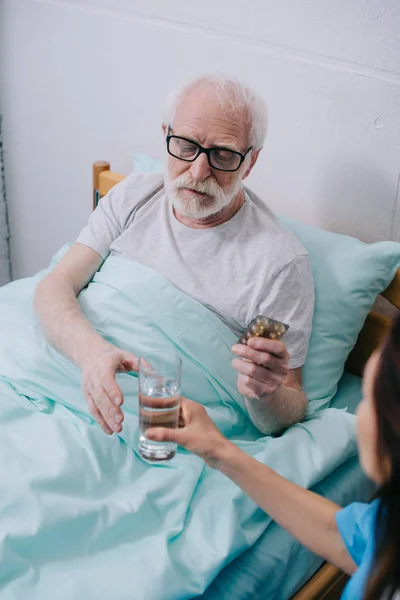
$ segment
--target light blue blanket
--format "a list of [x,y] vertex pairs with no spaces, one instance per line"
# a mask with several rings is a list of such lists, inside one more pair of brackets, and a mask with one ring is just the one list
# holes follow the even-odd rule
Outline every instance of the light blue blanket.
[[[125,398],[125,422],[122,436],[107,437],[91,419],[80,389],[80,371],[47,344],[32,311],[34,287],[44,273],[0,288],[0,600],[180,600],[201,594],[223,566],[255,542],[271,521],[230,480],[205,466],[200,459],[181,450],[172,462],[150,467],[137,454],[137,380],[135,375],[118,376]],[[151,349],[172,348],[183,358],[183,394],[204,404],[219,427],[247,452],[303,486],[314,485],[355,453],[353,416],[330,408],[307,422],[291,428],[281,438],[261,438],[246,415],[242,398],[238,394],[230,349],[236,338],[215,314],[182,293],[149,268],[121,259],[109,258],[79,298],[84,314],[108,340],[138,355]]]

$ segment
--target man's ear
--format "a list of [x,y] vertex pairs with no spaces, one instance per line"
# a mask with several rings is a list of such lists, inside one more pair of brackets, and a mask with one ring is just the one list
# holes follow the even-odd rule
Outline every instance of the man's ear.
[[162,123],[162,128],[164,135],[165,138],[167,131],[167,127],[165,123]]
[[262,148],[260,148],[260,149],[252,153],[250,163],[248,168],[244,174],[242,178],[243,179],[247,178],[251,172],[258,158],[260,151],[261,153]]

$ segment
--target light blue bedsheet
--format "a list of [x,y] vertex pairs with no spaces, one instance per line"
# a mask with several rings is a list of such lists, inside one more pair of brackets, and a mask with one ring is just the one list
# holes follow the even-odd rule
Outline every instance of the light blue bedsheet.
[[[211,584],[206,592],[201,596],[201,600],[287,600],[309,580],[323,562],[321,558],[306,549],[275,523],[271,523],[253,546],[227,566]],[[373,494],[374,486],[363,473],[359,464],[358,457],[352,457],[314,488],[316,492],[343,506],[355,501],[368,501]],[[332,405],[337,408],[346,408],[353,414],[361,398],[361,379],[345,372],[342,378]]]
[[[177,600],[199,596],[224,566],[256,542],[271,520],[228,479],[205,466],[200,459],[181,450],[172,462],[150,467],[137,455],[137,377],[123,374],[119,379],[125,395],[125,423],[122,436],[107,437],[90,417],[80,390],[80,371],[47,344],[32,311],[34,287],[43,273],[34,278],[18,281],[0,289],[0,468],[0,600],[126,600]],[[211,312],[175,288],[156,273],[140,265],[110,257],[80,296],[81,307],[90,321],[107,339],[137,354],[156,348],[173,348],[183,359],[183,393],[204,404],[219,427],[247,452],[303,486],[313,486],[355,454],[354,417],[342,410],[328,409],[306,423],[297,425],[278,438],[261,438],[246,415],[231,365],[230,347],[236,341],[228,328]]]

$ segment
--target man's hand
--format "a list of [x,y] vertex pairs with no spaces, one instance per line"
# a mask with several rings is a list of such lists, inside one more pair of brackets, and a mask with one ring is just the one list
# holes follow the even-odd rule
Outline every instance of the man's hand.
[[88,404],[91,415],[107,434],[118,433],[122,430],[123,413],[120,407],[123,402],[123,396],[115,377],[117,372],[138,371],[138,361],[137,357],[110,344],[106,346],[101,352],[89,356],[82,364],[82,390]]
[[233,361],[233,366],[238,372],[238,390],[244,397],[249,416],[255,426],[262,432],[269,435],[280,432],[287,427],[303,419],[307,408],[307,399],[301,387],[301,368],[289,370],[289,355],[284,342],[258,337],[248,339],[247,345],[239,344],[233,346],[232,351],[237,357]]
[[289,355],[284,342],[258,337],[248,339],[247,345],[241,344],[237,344],[232,348],[232,352],[238,357],[233,360],[233,366],[238,372],[238,388],[240,393],[245,397],[258,399],[276,392],[286,378],[289,372]]
[[146,431],[146,437],[158,442],[174,442],[201,457],[212,467],[216,466],[215,462],[218,454],[223,447],[230,444],[228,441],[217,428],[202,405],[183,397],[181,400],[180,413],[179,428],[175,429],[158,427],[151,428]]

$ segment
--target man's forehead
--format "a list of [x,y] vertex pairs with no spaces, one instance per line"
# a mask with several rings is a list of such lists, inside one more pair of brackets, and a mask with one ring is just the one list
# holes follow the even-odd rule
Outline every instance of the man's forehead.
[[177,108],[173,124],[174,131],[180,135],[186,134],[197,135],[201,137],[212,137],[225,138],[227,143],[231,140],[233,144],[242,142],[247,143],[248,131],[246,114],[244,110],[236,110],[232,108],[222,106],[216,97],[212,90],[199,88],[200,89],[191,90],[185,97]]

